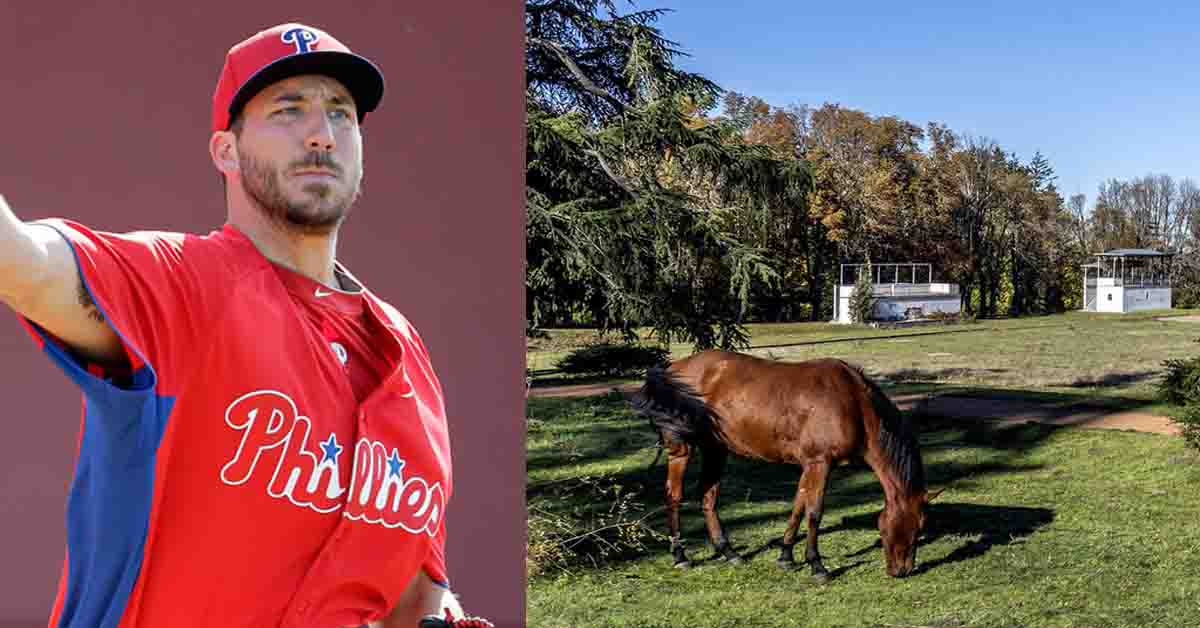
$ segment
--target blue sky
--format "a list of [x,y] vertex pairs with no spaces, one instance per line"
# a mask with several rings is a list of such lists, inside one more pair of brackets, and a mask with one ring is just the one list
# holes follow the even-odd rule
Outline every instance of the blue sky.
[[638,1],[637,9],[673,8],[657,25],[690,56],[679,61],[684,68],[705,75],[723,88],[760,97],[774,105],[836,103],[877,115],[894,115],[922,126],[931,121],[943,122],[956,132],[991,138],[1027,162],[1037,150],[1046,155],[1059,178],[1055,181],[1064,198],[1081,191],[1092,207],[1099,183],[1111,178],[1126,180],[1152,173],[1200,180],[1200,4],[1173,1],[1126,3],[1025,2],[799,2],[775,0],[749,1],[735,9],[733,2],[708,0]]

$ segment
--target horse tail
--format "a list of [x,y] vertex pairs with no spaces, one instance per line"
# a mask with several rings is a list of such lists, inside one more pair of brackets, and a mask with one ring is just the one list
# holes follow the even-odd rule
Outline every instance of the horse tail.
[[721,437],[718,416],[704,401],[697,392],[664,367],[649,368],[644,383],[640,390],[632,396],[631,402],[635,410],[648,417],[651,427],[659,433],[660,445],[666,438],[694,445],[710,444]]

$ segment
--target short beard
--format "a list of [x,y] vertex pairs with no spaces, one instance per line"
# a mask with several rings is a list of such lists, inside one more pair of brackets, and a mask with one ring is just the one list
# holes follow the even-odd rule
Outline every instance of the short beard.
[[[296,202],[289,199],[283,193],[281,183],[282,171],[271,167],[266,163],[242,151],[239,156],[243,188],[270,221],[290,232],[306,235],[327,235],[337,230],[361,192],[361,181],[355,184],[349,194],[339,197],[333,196],[334,188],[330,185],[320,182],[307,184],[302,188],[307,200]],[[319,153],[310,153],[302,164],[292,164],[293,167],[313,166],[334,168],[340,176],[345,176],[345,171],[333,166],[327,158],[321,158]]]

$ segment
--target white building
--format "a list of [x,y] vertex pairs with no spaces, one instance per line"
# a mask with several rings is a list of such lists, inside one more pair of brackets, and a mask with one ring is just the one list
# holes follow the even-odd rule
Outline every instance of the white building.
[[1146,249],[1118,249],[1096,254],[1096,262],[1083,265],[1084,274],[1083,295],[1083,311],[1122,313],[1156,309],[1172,309],[1171,263],[1175,254]]
[[[884,264],[872,264],[872,288],[875,299],[872,319],[884,321],[894,321],[923,318],[935,313],[958,315],[961,309],[961,299],[958,284],[932,282],[932,265],[923,263],[888,263]],[[851,324],[850,305],[859,268],[866,265],[852,264],[842,264],[839,280],[834,287],[834,314],[832,323]]]

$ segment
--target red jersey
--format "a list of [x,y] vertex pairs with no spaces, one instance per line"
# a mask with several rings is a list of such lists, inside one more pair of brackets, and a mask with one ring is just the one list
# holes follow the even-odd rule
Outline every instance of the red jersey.
[[[48,356],[84,391],[84,410],[76,465],[67,507],[67,552],[50,627],[185,628],[192,626],[335,628],[378,620],[389,612],[406,586],[421,570],[446,587],[444,513],[451,494],[451,463],[442,390],[420,337],[402,314],[367,290],[336,291],[266,260],[248,238],[229,224],[205,236],[159,232],[102,233],[63,219],[45,221],[71,242],[86,291],[123,342],[131,370],[118,375],[84,363],[35,323],[21,319]],[[357,283],[339,263],[339,274]]]

